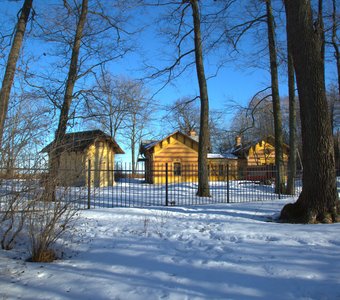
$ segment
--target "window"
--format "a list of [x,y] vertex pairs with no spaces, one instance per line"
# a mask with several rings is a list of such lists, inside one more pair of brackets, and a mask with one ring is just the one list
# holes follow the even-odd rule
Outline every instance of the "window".
[[173,165],[174,176],[181,176],[181,163],[177,162]]

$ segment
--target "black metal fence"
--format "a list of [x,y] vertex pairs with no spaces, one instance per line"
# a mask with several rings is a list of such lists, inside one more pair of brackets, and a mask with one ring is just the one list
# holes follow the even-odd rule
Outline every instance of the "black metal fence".
[[[93,186],[89,189],[90,197],[89,207],[102,207],[129,206],[133,207],[154,206],[169,206],[176,205],[181,206],[220,203],[234,203],[273,200],[292,196],[280,192],[275,194],[275,183],[276,169],[270,166],[254,168],[246,168],[242,170],[229,168],[229,165],[217,165],[209,167],[209,196],[205,197],[201,197],[197,195],[198,187],[198,172],[197,165],[192,165],[182,166],[181,171],[165,164],[156,166],[153,170],[149,170],[149,174],[144,170],[134,170],[126,165],[116,167],[115,174],[115,184],[112,186],[101,187],[97,186]],[[295,191],[294,195],[298,195],[301,190],[301,175],[298,173],[295,179]]]
[[[198,173],[197,166],[181,166],[181,170],[167,165],[158,166],[152,170],[136,169],[127,164],[116,165],[115,170],[89,168],[85,170],[60,170],[59,175],[60,179],[55,191],[56,199],[69,202],[82,209],[106,207],[134,207],[157,206],[182,206],[221,203],[234,203],[271,200],[293,196],[275,192],[276,169],[272,167],[257,167],[238,169],[234,169],[227,165],[219,165],[209,166],[209,196],[201,197],[197,195],[198,185]],[[0,168],[0,210],[4,209],[10,198],[19,196],[24,200],[42,197],[44,190],[44,183],[49,170],[45,168],[20,168],[14,169],[9,172]],[[295,196],[301,191],[301,177],[298,172],[295,181]],[[285,180],[288,174],[284,174]]]

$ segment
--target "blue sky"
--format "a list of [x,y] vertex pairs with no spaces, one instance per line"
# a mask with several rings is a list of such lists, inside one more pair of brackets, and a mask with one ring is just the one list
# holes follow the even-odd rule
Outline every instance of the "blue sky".
[[[237,61],[228,63],[220,70],[217,76],[208,80],[209,96],[212,108],[223,108],[231,100],[239,103],[246,104],[253,95],[258,91],[269,85],[270,81],[269,71],[258,68],[254,68],[245,66],[244,62]],[[198,89],[195,69],[191,68],[187,73],[178,80],[167,86],[163,91],[159,93],[157,98],[165,104],[184,96],[198,94]],[[115,61],[112,65],[111,70],[114,74],[135,77],[137,78],[144,75],[139,71],[141,68],[141,58],[139,54],[127,55],[119,61]],[[152,56],[157,52],[156,60],[162,60],[162,50],[168,45],[163,42],[157,40],[157,28],[152,28],[141,34],[143,53],[153,51]],[[2,14],[8,14],[13,21],[18,10],[24,1],[0,0],[2,10]],[[205,64],[206,72],[208,76],[215,72],[216,68],[214,59],[210,57],[205,57]],[[328,65],[326,72],[327,81],[333,81],[336,77],[336,71],[334,65]],[[35,0],[34,5],[39,18],[39,9],[49,3],[55,3],[57,0]],[[280,95],[287,96],[286,85],[286,79],[281,69],[280,80],[281,88]],[[256,41],[252,41],[250,37],[246,37],[246,41],[251,48]],[[157,86],[149,85],[150,90],[157,90]]]

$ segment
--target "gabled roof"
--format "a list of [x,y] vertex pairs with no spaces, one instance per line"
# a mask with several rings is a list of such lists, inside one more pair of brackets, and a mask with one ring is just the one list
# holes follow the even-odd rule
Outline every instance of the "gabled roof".
[[143,149],[144,151],[150,149],[156,145],[161,141],[158,140],[144,140],[141,142],[140,149]]
[[[249,151],[250,148],[255,146],[262,141],[266,141],[265,142],[274,146],[275,144],[275,138],[271,135],[269,135],[269,136],[255,140],[251,142],[249,142],[243,145],[244,144],[242,144],[237,147],[233,147],[235,148],[231,149],[230,153],[235,155],[239,157],[245,157],[245,156]],[[287,144],[283,144],[283,149],[287,152],[289,151],[289,147]]]
[[160,140],[145,140],[141,142],[140,149],[140,154],[146,154],[144,153],[150,150],[157,145],[163,141],[177,134],[179,134],[191,140],[198,145],[198,141],[192,137],[178,130],[178,131],[175,132],[171,134]]
[[[98,141],[105,141],[109,143],[114,150],[116,154],[124,154],[124,152],[112,137],[106,134],[100,130],[89,130],[91,131],[86,131],[70,133],[67,133],[58,148],[62,151],[81,151],[85,149],[94,143]],[[40,151],[43,152],[49,152],[53,150],[54,140]]]
[[[179,130],[171,134],[160,140],[145,140],[141,142],[140,149],[139,153],[142,155],[149,151],[163,141],[177,134],[179,134],[193,141],[193,143],[198,145],[198,137],[196,136],[192,136],[185,134]],[[206,158],[213,159],[237,159],[237,157],[231,153],[225,154],[208,153]],[[146,159],[140,156],[139,161],[142,161]]]

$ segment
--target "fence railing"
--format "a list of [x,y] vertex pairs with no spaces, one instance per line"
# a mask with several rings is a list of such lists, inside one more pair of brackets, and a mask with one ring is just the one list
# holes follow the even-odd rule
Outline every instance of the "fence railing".
[[[198,170],[197,165],[188,165],[177,168],[165,164],[156,166],[149,170],[134,168],[126,164],[116,165],[115,170],[94,168],[89,164],[89,169],[67,169],[59,170],[59,176],[55,191],[56,199],[69,202],[82,209],[104,207],[135,207],[176,205],[181,206],[220,203],[230,203],[272,200],[292,196],[280,192],[275,194],[275,180],[276,172],[275,168],[269,166],[234,169],[227,165],[209,165],[209,197],[201,197],[197,195],[198,185]],[[47,168],[20,168],[14,169],[9,172],[0,168],[0,210],[2,210],[9,198],[20,195],[24,201],[38,197],[42,197],[48,172]],[[301,191],[301,177],[298,172],[295,181],[295,196]],[[284,174],[285,179],[288,174]]]

